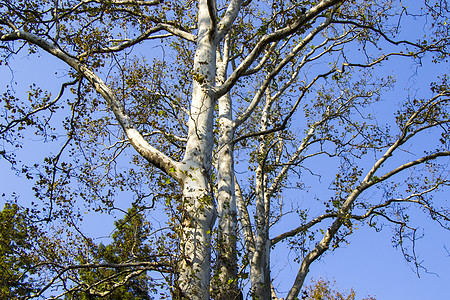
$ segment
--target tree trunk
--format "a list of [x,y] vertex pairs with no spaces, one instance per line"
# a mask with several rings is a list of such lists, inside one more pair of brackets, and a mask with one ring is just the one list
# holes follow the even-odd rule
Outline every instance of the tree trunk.
[[193,79],[193,89],[189,120],[188,140],[186,146],[186,152],[183,161],[182,171],[186,174],[183,184],[183,195],[182,199],[183,213],[180,231],[180,257],[178,266],[177,297],[181,299],[198,299],[209,300],[210,281],[211,235],[216,216],[216,207],[211,190],[210,171],[212,158],[213,136],[213,116],[215,101],[214,95],[210,91],[215,82],[216,56],[216,47],[214,39],[214,29],[210,20],[210,13],[208,9],[207,0],[200,0],[198,4],[198,26],[197,47],[194,60]]
[[[263,136],[260,140],[258,152],[259,159],[256,171],[255,182],[256,208],[255,220],[256,226],[256,230],[255,251],[251,260],[251,266],[250,270],[251,280],[251,290],[253,299],[264,300],[271,300],[270,259],[270,242],[268,234],[269,216],[270,205],[268,205],[269,200],[266,196],[265,189],[264,159],[267,149],[266,141]],[[268,118],[272,102],[269,90],[266,94],[266,103],[263,110],[260,123],[260,130],[264,132],[267,128]]]
[[[234,135],[232,116],[232,104],[230,95],[227,93],[218,100],[219,116],[219,145],[218,166],[217,170],[218,176],[218,217],[219,217],[217,246],[218,255],[213,288],[216,300],[227,300],[240,299],[240,292],[237,286],[237,252],[236,248],[237,226],[237,216],[235,192],[234,177],[233,147],[232,142]],[[227,37],[225,41],[223,56],[218,67],[217,82],[222,84],[226,76],[226,71],[228,64],[228,50],[229,38]]]

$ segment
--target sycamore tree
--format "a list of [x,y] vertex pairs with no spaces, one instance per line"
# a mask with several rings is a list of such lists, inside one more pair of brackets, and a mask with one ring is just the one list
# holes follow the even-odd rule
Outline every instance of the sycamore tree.
[[[16,255],[28,264],[10,275],[31,280],[17,298],[84,299],[125,294],[132,298],[215,299],[297,299],[312,263],[343,244],[356,227],[366,223],[379,231],[388,223],[394,230],[393,240],[413,266],[420,268],[414,249],[417,228],[408,211],[421,211],[448,230],[450,213],[444,199],[432,196],[448,186],[449,126],[449,89],[445,66],[449,52],[448,1],[348,0],[293,1],[231,0],[168,1],[153,0],[0,0],[0,29],[1,67],[6,68],[23,55],[42,61],[42,68],[49,68],[45,58],[52,57],[67,66],[54,77],[67,80],[52,91],[31,84],[25,96],[7,82],[1,82],[1,156],[23,177],[34,181],[34,200],[22,203],[35,232],[41,232],[32,244],[15,244],[24,250]],[[83,223],[83,210],[98,214],[125,214],[112,235],[112,246],[102,246],[80,229]],[[436,65],[429,87],[411,87],[406,93],[394,94],[397,71],[406,64],[419,70],[424,63]],[[292,278],[275,278],[271,272],[271,255],[289,247],[298,269]],[[30,140],[50,144],[54,149],[39,161],[24,164],[20,158]],[[291,282],[287,294],[279,295],[276,288],[281,280]],[[29,260],[27,247],[40,248]],[[128,198],[130,210],[123,209],[123,198]]]

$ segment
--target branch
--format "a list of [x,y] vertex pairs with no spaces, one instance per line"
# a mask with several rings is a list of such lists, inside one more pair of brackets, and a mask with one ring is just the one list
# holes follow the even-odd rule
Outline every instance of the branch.
[[379,182],[384,181],[394,175],[404,170],[412,167],[416,165],[421,164],[430,160],[437,159],[435,158],[441,157],[450,156],[450,151],[441,151],[443,152],[439,152],[425,156],[416,160],[406,163],[387,173],[382,176],[375,179],[370,182],[374,184]]
[[[118,282],[114,283],[112,287],[110,287],[108,291],[96,293],[95,294],[101,297],[105,297],[109,295],[111,293],[117,288],[125,284],[131,279],[138,276],[147,271],[147,269],[139,269],[133,272],[132,272],[126,276],[125,277],[125,278]],[[98,285],[102,283],[103,282],[100,282],[96,284]]]
[[[382,37],[388,42],[392,44],[397,45],[403,44],[413,46],[419,48],[423,52],[429,49],[433,49],[433,45],[427,46],[426,47],[422,45],[405,40],[396,41],[388,37],[385,33],[380,30],[368,25],[366,25],[360,24],[354,21],[344,20],[346,21],[338,20],[334,20],[333,23],[340,24],[348,24],[353,25],[360,28],[368,29],[378,34]],[[443,51],[438,51],[441,52]]]
[[[313,261],[320,257],[324,252],[328,250],[331,241],[345,221],[346,217],[352,206],[361,193],[370,187],[378,183],[386,180],[392,176],[400,172],[427,161],[441,157],[450,156],[450,151],[443,151],[428,155],[402,165],[378,178],[372,178],[374,174],[388,158],[392,156],[393,152],[402,144],[414,135],[408,135],[409,128],[414,124],[414,120],[418,117],[420,112],[427,108],[430,103],[443,95],[439,94],[428,101],[409,118],[402,130],[402,134],[396,141],[375,164],[358,186],[350,193],[340,209],[339,208],[338,217],[327,230],[322,239],[313,250],[308,253],[303,260],[293,285],[286,299],[293,300],[297,296],[309,270],[309,267]],[[420,130],[416,130],[418,133]]]
[[[57,281],[65,273],[72,270],[82,269],[103,268],[111,268],[116,269],[134,267],[144,267],[143,271],[148,270],[155,270],[157,271],[161,269],[162,266],[165,271],[171,271],[171,263],[151,262],[137,262],[135,263],[114,263],[92,264],[86,264],[72,265],[64,267],[53,263],[49,263],[49,265],[52,265],[57,268],[62,268],[46,285],[35,294],[32,294],[24,299],[29,299],[39,297]],[[78,287],[73,288],[77,289]]]
[[237,138],[232,143],[236,143],[244,139],[257,136],[265,135],[279,131],[283,130],[286,128],[289,121],[295,112],[298,106],[308,90],[318,79],[323,78],[324,78],[337,71],[338,70],[334,69],[326,73],[316,76],[307,87],[304,88],[301,93],[296,102],[282,122],[279,126],[265,130],[257,132],[246,134]]
[[167,24],[158,24],[158,25],[147,30],[135,39],[125,41],[119,45],[111,47],[98,48],[87,51],[77,56],[77,58],[83,58],[88,56],[94,53],[109,53],[118,52],[135,45],[147,39],[151,38],[150,35],[159,31],[164,30],[176,36],[181,37],[187,40],[191,41],[195,41],[196,36],[185,31],[179,29]]
[[211,37],[215,36],[217,29],[217,20],[216,1],[214,0],[206,0],[207,2],[207,7],[209,15],[211,21],[211,25],[210,29],[209,34]]
[[268,49],[265,54],[259,62],[258,65],[253,68],[246,71],[243,76],[246,76],[254,74],[261,70],[265,65],[268,60],[271,56],[272,54],[276,53],[275,50],[279,51],[279,49],[277,47],[278,43],[277,42],[273,42]]
[[[316,142],[321,140],[316,139],[312,141],[310,140],[314,137],[317,128],[329,120],[339,115],[339,111],[348,104],[350,100],[341,105],[334,113],[331,112],[331,108],[339,98],[333,101],[327,106],[323,115],[321,119],[312,124],[309,128],[308,132],[295,152],[284,166],[281,171],[277,174],[273,180],[272,184],[267,191],[267,197],[271,197],[276,191],[283,178],[284,178],[291,167],[297,164],[300,156],[309,146]],[[306,93],[316,80],[333,72],[333,69],[329,72],[318,76],[304,89],[303,88],[302,94]],[[303,158],[302,160],[316,155],[326,153],[321,151],[310,155]],[[302,95],[299,97],[303,97]]]
[[270,240],[272,246],[285,239],[289,237],[292,237],[296,235],[309,229],[310,228],[326,219],[333,218],[335,218],[339,215],[336,213],[329,213],[317,217],[313,219],[307,223],[287,232],[281,234],[275,237]]
[[22,118],[14,120],[10,122],[6,125],[5,126],[1,125],[2,129],[0,131],[0,135],[3,134],[10,129],[16,126],[16,125],[29,119],[29,117],[39,112],[47,109],[54,105],[62,96],[64,92],[66,87],[69,86],[73,85],[79,81],[79,79],[77,79],[71,82],[67,82],[62,84],[60,91],[57,97],[52,101],[43,106],[37,108],[25,114]]
[[340,226],[336,226],[336,220],[330,228],[328,228],[322,240],[316,245],[314,249],[309,252],[305,257],[302,262],[294,282],[285,300],[292,300],[297,299],[298,295],[306,277],[309,271],[309,266],[317,259],[327,250],[332,239],[337,232]]
[[[314,249],[306,255],[304,260],[303,260],[294,283],[286,299],[295,299],[297,296],[308,272],[309,267],[311,263],[322,255],[329,247],[331,241],[338,231],[344,222],[345,216],[350,209],[354,202],[363,191],[379,182],[383,181],[396,174],[404,170],[432,159],[445,156],[450,156],[450,151],[444,151],[429,155],[403,165],[387,173],[377,180],[368,181],[371,177],[367,176],[353,191],[347,198],[337,214],[339,216],[327,230],[324,236]],[[384,154],[382,162],[392,155],[392,151],[397,147],[391,148],[386,152],[390,154],[388,155]],[[368,173],[373,175],[372,170],[379,168],[380,159]],[[398,140],[397,141],[394,145],[397,144]]]
[[159,24],[156,26],[162,26],[162,28],[168,32],[173,34],[174,35],[185,39],[192,42],[196,42],[197,38],[197,36],[190,33],[184,30],[182,30],[173,26],[169,24]]
[[[367,174],[362,183],[370,183],[374,174],[388,158],[392,156],[394,151],[403,144],[418,133],[426,128],[428,128],[431,126],[425,126],[421,128],[415,129],[412,133],[408,134],[408,132],[415,123],[416,125],[415,120],[419,115],[422,111],[429,107],[435,100],[442,96],[447,95],[447,92],[443,92],[433,97],[422,105],[422,106],[411,115],[401,130],[401,134],[391,147],[389,147],[382,157],[376,162],[372,168]],[[424,162],[425,157],[418,160],[411,162],[400,167],[382,176],[377,182],[384,180],[399,172],[404,169],[417,164]],[[443,153],[449,153],[447,152],[441,152],[444,154],[438,154],[439,152],[429,156],[432,160],[434,155],[442,156],[447,156]],[[441,100],[437,102],[445,101],[445,100]]]
[[132,120],[126,113],[123,105],[114,92],[107,86],[105,82],[101,79],[84,64],[74,57],[68,54],[55,45],[36,35],[26,32],[16,30],[8,34],[2,36],[0,40],[6,40],[10,41],[17,40],[24,40],[39,47],[49,53],[65,62],[71,67],[83,75],[92,85],[98,93],[100,93],[107,102],[111,110],[127,136],[130,142],[139,154],[143,156],[148,161],[171,177],[180,182],[185,175],[181,172],[180,164],[149,144],[142,135],[136,128]]
[[220,42],[226,34],[227,34],[236,18],[244,2],[244,0],[231,0],[224,15],[218,24],[217,29],[216,39],[216,43]]
[[[298,45],[294,47],[291,51],[274,69],[266,78],[261,86],[253,98],[252,101],[244,112],[236,119],[235,124],[235,129],[249,118],[252,113],[260,101],[270,83],[281,70],[291,61],[292,61],[299,51],[300,51],[319,33],[330,24],[332,16],[330,16],[327,20],[318,26],[308,34],[305,38],[300,41]],[[219,88],[221,89],[225,86],[230,79],[236,72],[239,68],[227,79],[227,81]]]
[[[154,0],[150,1],[140,0],[110,0],[110,3],[117,5],[139,5],[139,6],[143,5],[148,6],[152,6],[160,4],[164,1],[162,0]],[[103,0],[102,1],[98,0],[95,1],[98,3],[104,3]]]
[[264,35],[247,56],[225,82],[222,86],[215,89],[218,98],[219,97],[228,92],[239,78],[244,74],[268,44],[278,41],[294,33],[309,21],[310,21],[322,12],[332,6],[343,1],[341,0],[322,0],[322,1],[303,14],[291,24],[279,29],[272,33]]
[[[160,0],[114,0],[110,0],[107,2],[116,5],[131,5],[142,6],[140,5],[149,6],[154,6],[162,3],[164,1]],[[81,0],[79,4],[76,5],[79,6],[83,4],[94,3],[104,4],[106,2],[103,0]]]
[[[404,198],[390,199],[385,202],[371,207],[365,214],[361,215],[351,215],[351,218],[357,220],[363,220],[373,215],[382,215],[376,210],[379,209],[384,208],[388,206],[393,203],[401,203],[403,202],[419,204],[429,211],[431,215],[435,214],[447,221],[450,221],[449,217],[437,211],[432,207],[428,204],[421,200],[412,199],[415,198],[422,199],[424,195],[438,189],[440,185],[445,184],[445,182],[437,183],[437,184],[426,190],[420,192],[416,192]],[[383,217],[387,217],[383,215]]]

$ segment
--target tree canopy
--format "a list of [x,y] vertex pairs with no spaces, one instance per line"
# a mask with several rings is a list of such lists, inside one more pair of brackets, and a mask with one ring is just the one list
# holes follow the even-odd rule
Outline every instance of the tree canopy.
[[[450,218],[448,203],[439,193],[448,189],[450,148],[448,63],[449,49],[449,6],[446,0],[401,1],[397,0],[319,0],[315,1],[209,0],[187,1],[137,0],[0,0],[0,67],[14,69],[14,62],[22,57],[42,63],[42,69],[53,68],[50,58],[64,65],[48,74],[49,87],[37,85],[39,74],[28,74],[32,85],[2,81],[0,117],[1,157],[24,179],[33,182],[32,199],[6,195],[7,203],[0,216],[8,226],[1,227],[1,275],[6,277],[0,293],[22,299],[93,299],[100,297],[131,299],[298,299],[312,263],[346,243],[357,227],[367,225],[377,230],[393,228],[393,242],[418,273],[422,266],[416,255],[416,241],[419,237],[415,216],[421,213],[448,230]],[[100,242],[83,227],[87,215],[119,217],[109,238]],[[296,270],[288,279],[275,277],[271,257],[279,251],[291,251]],[[26,154],[38,144],[52,149],[30,162]],[[281,281],[290,283],[286,293],[276,290]],[[420,71],[432,64],[433,74]]]

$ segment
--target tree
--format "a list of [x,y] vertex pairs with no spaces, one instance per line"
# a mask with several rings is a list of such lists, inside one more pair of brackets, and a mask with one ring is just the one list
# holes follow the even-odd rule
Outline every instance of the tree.
[[[116,267],[134,260],[141,261],[148,261],[152,259],[150,246],[144,243],[150,234],[150,229],[144,218],[144,215],[135,208],[137,207],[132,207],[127,212],[124,218],[115,222],[116,229],[112,235],[112,243],[105,246],[101,243],[97,246],[91,241],[88,242],[92,245],[89,249],[91,258],[90,261],[94,261],[98,264],[102,264],[105,267],[99,269],[81,268],[71,276],[76,276],[78,280],[86,285],[86,288],[79,290],[75,289],[66,295],[66,299],[152,299],[150,296],[151,279],[145,274],[145,270],[138,266],[132,267],[125,271]],[[89,264],[84,256],[79,256],[79,265]],[[114,280],[105,280],[105,278]]]
[[[56,97],[34,85],[28,90],[28,100],[22,100],[9,85],[3,94],[1,135],[4,147],[1,154],[18,172],[35,181],[35,197],[43,201],[33,204],[35,222],[54,226],[47,233],[55,242],[71,240],[65,245],[54,248],[55,253],[41,262],[40,288],[27,298],[39,297],[55,289],[63,297],[76,291],[88,293],[93,280],[108,293],[118,285],[131,283],[137,268],[155,282],[154,289],[168,290],[174,299],[239,299],[246,293],[243,284],[250,280],[250,294],[253,299],[269,299],[276,296],[275,282],[271,275],[271,253],[285,243],[295,254],[299,267],[286,299],[297,299],[312,263],[344,242],[358,224],[367,223],[379,230],[384,223],[396,227],[395,241],[410,261],[420,268],[408,241],[414,246],[416,228],[412,225],[406,209],[411,205],[417,207],[448,229],[448,208],[431,196],[448,185],[448,174],[444,172],[449,151],[448,76],[437,74],[429,92],[410,92],[399,101],[383,102],[396,79],[383,73],[390,61],[440,64],[448,60],[448,5],[446,1],[424,0],[422,5],[391,0],[356,1],[332,0],[308,1],[205,0],[193,1],[130,0],[78,0],[0,1],[0,38],[3,57],[1,63],[8,66],[20,52],[28,51],[30,56],[54,57],[67,65],[66,81]],[[118,211],[118,194],[133,198],[132,207],[150,212],[160,225],[150,240],[153,246],[145,256],[134,256],[115,262],[114,268],[124,271],[126,282],[99,270],[109,267],[90,254],[97,246],[80,231],[84,208],[105,214]],[[60,148],[36,164],[20,165],[18,149],[32,132]],[[292,188],[311,195],[307,203],[298,203],[288,195]],[[78,279],[70,275],[77,269],[90,269],[101,277]],[[327,171],[322,174],[316,167],[317,157],[327,162]],[[314,175],[321,175],[328,184],[328,194]],[[413,33],[401,26],[416,24],[422,29]],[[427,145],[417,145],[416,139],[427,134]],[[73,95],[63,96],[68,88]]]
[[39,230],[29,222],[26,217],[27,211],[21,211],[17,205],[12,205],[6,204],[0,214],[0,258],[3,260],[0,268],[0,277],[2,281],[0,292],[1,298],[8,299],[17,299],[21,296],[26,296],[33,290],[33,281],[28,278],[27,274],[33,275],[32,267],[39,262],[34,254],[35,248],[35,241]]
[[[347,296],[345,292],[340,292],[337,290],[335,288],[336,283],[324,279],[320,279],[314,281],[303,293],[302,300],[336,300],[334,299],[342,300],[354,300],[357,294],[351,289]],[[362,299],[364,300],[376,300],[372,297],[367,298]]]

